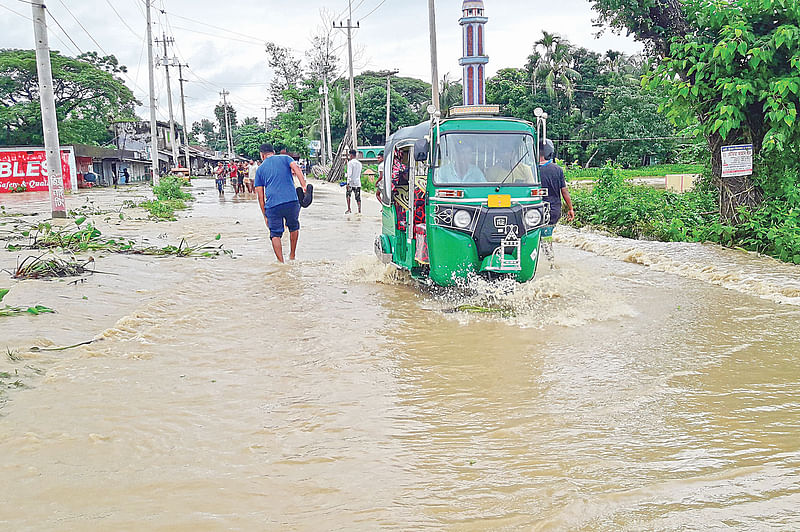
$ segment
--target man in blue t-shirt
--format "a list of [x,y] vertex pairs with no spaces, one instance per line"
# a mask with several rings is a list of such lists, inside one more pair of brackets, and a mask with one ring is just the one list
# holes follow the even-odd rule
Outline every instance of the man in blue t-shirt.
[[304,192],[308,189],[304,174],[297,163],[289,155],[276,155],[273,146],[269,144],[263,144],[260,148],[262,162],[257,170],[254,184],[260,208],[270,233],[272,247],[279,262],[284,262],[281,238],[284,232],[284,226],[288,227],[290,234],[290,261],[295,259],[300,226],[299,219],[300,206],[292,175],[296,176]]

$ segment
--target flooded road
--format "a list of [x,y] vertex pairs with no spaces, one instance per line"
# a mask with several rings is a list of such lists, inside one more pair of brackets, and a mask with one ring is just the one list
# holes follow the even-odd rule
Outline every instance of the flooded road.
[[[304,210],[297,263],[276,265],[255,202],[217,198],[210,182],[199,181],[194,208],[170,224],[97,215],[103,233],[174,244],[182,237],[199,244],[219,234],[234,256],[210,259],[97,256],[96,269],[117,274],[86,276],[86,283],[5,280],[0,286],[12,289],[3,304],[45,304],[58,314],[0,318],[2,371],[18,380],[0,399],[0,523],[10,530],[373,530],[377,529],[574,530],[798,529],[800,520],[800,269],[750,254],[710,246],[636,242],[559,228],[556,271],[542,267],[536,279],[508,294],[478,284],[475,294],[424,292],[370,255],[380,225],[377,202],[365,203],[364,217],[344,216],[344,192],[336,185],[319,184],[312,209]],[[81,192],[73,203],[90,198],[106,207],[141,193],[131,188],[114,198],[111,191]],[[452,312],[459,304],[488,301],[505,309],[503,315]],[[1,251],[0,268],[10,268],[28,253]],[[92,344],[62,351],[36,351],[30,347],[62,346],[96,338]]]

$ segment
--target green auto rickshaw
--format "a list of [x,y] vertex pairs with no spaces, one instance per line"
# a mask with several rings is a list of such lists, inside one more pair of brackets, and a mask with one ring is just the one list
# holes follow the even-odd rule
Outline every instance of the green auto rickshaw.
[[538,170],[538,128],[526,121],[496,116],[492,106],[451,108],[449,117],[441,120],[433,112],[431,121],[401,129],[389,137],[384,150],[385,162],[379,191],[382,204],[382,233],[375,241],[375,251],[383,261],[409,271],[414,278],[444,286],[453,286],[476,275],[492,278],[512,278],[521,283],[527,282],[535,275],[539,254],[540,230],[550,223],[549,204],[542,200],[548,191],[541,188]]

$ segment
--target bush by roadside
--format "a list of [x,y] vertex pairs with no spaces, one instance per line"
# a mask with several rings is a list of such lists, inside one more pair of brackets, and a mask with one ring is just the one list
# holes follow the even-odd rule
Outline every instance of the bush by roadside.
[[602,169],[593,189],[576,189],[571,192],[576,211],[575,227],[594,226],[624,237],[664,241],[711,242],[766,254],[786,262],[800,264],[800,203],[789,197],[767,200],[757,209],[740,211],[741,222],[735,226],[720,222],[715,192],[702,181],[694,191],[678,194],[645,186],[626,183],[624,173],[609,165]]

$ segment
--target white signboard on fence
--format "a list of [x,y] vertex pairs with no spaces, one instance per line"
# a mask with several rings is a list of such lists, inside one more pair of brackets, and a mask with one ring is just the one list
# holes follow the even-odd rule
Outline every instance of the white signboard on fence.
[[725,146],[721,147],[722,171],[722,177],[728,177],[752,175],[753,171],[753,148],[752,144]]

